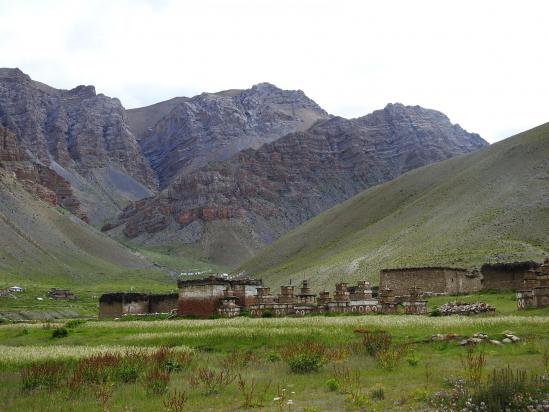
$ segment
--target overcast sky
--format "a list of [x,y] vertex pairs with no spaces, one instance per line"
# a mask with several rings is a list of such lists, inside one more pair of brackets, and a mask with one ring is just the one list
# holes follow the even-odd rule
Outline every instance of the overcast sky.
[[301,89],[330,113],[346,117],[359,117],[394,101],[441,110],[453,121],[493,142],[549,120],[549,1],[424,1],[220,0],[172,1],[166,0],[52,1],[0,0],[0,67],[18,67],[33,78],[58,88],[72,88],[80,84],[93,84],[100,93],[119,98],[126,108],[140,107],[176,96],[186,96],[232,88],[247,88],[256,83],[267,81],[285,89]]

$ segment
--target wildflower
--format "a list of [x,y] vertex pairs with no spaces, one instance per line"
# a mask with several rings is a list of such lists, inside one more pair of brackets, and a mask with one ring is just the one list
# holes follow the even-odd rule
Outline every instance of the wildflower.
[[293,405],[293,400],[289,399],[287,402],[287,405]]
[[273,401],[280,401],[281,399],[281,397],[277,397],[273,398]]

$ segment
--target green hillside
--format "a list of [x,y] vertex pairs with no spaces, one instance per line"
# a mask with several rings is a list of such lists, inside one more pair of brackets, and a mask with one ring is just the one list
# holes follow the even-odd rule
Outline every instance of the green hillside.
[[260,252],[238,269],[263,278],[266,283],[275,286],[292,279],[311,278],[315,288],[326,287],[332,288],[335,281],[342,279],[350,281],[365,278],[377,283],[379,270],[383,268],[416,265],[446,265],[464,267],[472,267],[498,259],[508,261],[527,259],[541,259],[549,254],[549,122],[476,152],[411,171],[392,181],[365,191],[296,228]]
[[24,286],[73,287],[93,286],[98,288],[129,287],[133,285],[155,285],[170,282],[170,278],[162,271],[154,267],[146,257],[121,245],[75,217],[63,209],[51,206],[29,194],[7,173],[0,171],[0,288],[15,282]]

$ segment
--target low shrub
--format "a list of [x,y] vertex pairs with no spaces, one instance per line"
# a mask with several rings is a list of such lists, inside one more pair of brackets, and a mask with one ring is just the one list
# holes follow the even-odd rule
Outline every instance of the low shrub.
[[270,362],[276,362],[281,360],[281,356],[276,352],[269,352],[267,355],[267,360]]
[[21,373],[21,381],[22,389],[26,391],[41,388],[52,388],[60,386],[66,374],[66,364],[56,361],[44,361],[46,362],[35,363],[29,366],[22,368]]
[[381,400],[385,399],[385,393],[383,385],[377,384],[370,390],[370,397],[373,399],[377,400]]
[[301,353],[293,356],[288,359],[288,364],[292,372],[297,373],[308,373],[318,371],[323,364],[322,358],[317,354],[305,353]]
[[538,410],[537,405],[545,402],[549,403],[549,379],[545,376],[533,376],[529,379],[525,371],[521,370],[514,371],[509,367],[504,369],[494,370],[487,380],[484,385],[479,385],[472,395],[472,404],[477,405],[484,403],[488,412],[508,410]]
[[337,391],[342,394],[349,394],[357,390],[361,387],[360,376],[359,371],[352,371],[348,366],[342,365],[335,365],[333,369],[333,379],[337,385]]
[[328,352],[329,352],[325,346],[311,341],[307,341],[303,343],[290,346],[282,352],[282,356],[286,361],[291,371],[295,373],[309,373],[318,371],[326,362],[328,358]]
[[125,383],[132,383],[137,381],[140,374],[141,366],[133,362],[123,361],[115,370],[115,380]]
[[86,320],[82,319],[73,319],[75,320],[71,320],[65,323],[65,328],[69,329],[73,329],[78,327],[86,323]]
[[186,392],[178,392],[175,388],[174,391],[170,393],[167,397],[163,402],[165,408],[167,412],[183,412],[185,409],[185,404],[187,403],[188,399]]
[[144,377],[142,382],[145,389],[148,394],[157,395],[163,394],[167,391],[170,378],[169,372],[160,369],[156,367],[154,367],[147,372]]
[[477,354],[472,348],[468,348],[466,356],[461,358],[462,366],[464,371],[465,371],[467,382],[472,385],[478,385],[481,381],[484,368],[486,361],[485,356],[483,351],[481,351]]
[[356,333],[359,333],[363,335],[362,342],[364,347],[367,353],[371,356],[375,356],[379,352],[387,349],[391,346],[392,340],[391,336],[387,332],[380,330],[376,331],[360,330],[355,330]]
[[252,352],[238,351],[233,351],[228,353],[226,357],[222,359],[221,363],[221,367],[228,370],[238,370],[247,367],[249,363],[255,360],[255,356]]
[[340,383],[337,379],[333,378],[326,380],[326,386],[329,391],[333,392],[338,391],[340,387]]
[[242,407],[248,409],[257,407],[261,408],[264,406],[266,393],[270,386],[270,381],[264,386],[262,391],[258,391],[257,383],[253,377],[250,381],[246,381],[240,373],[239,373],[237,382],[241,395],[243,399],[243,403]]
[[466,381],[462,379],[446,380],[445,384],[450,387],[443,391],[439,391],[430,397],[430,402],[437,410],[454,411],[484,411],[488,412],[511,411],[541,411],[549,409],[549,400],[547,395],[549,391],[549,379],[545,376],[533,375],[529,377],[525,371],[519,370],[514,371],[509,368],[494,370],[485,382],[467,386]]
[[23,329],[16,334],[17,337],[22,336],[28,335],[29,333],[28,329],[25,328]]
[[230,384],[235,380],[236,376],[231,370],[219,370],[219,371],[205,367],[201,367],[192,374],[189,381],[192,387],[200,386],[204,387],[206,395],[217,394],[224,387]]
[[411,366],[414,367],[418,366],[419,362],[419,358],[414,354],[411,355],[405,358],[406,362]]
[[52,338],[63,338],[68,336],[68,330],[64,327],[60,327],[52,330],[52,335],[51,333]]
[[385,349],[376,352],[375,357],[377,363],[382,369],[391,370],[395,368],[408,349],[407,345],[401,344],[399,345],[392,345]]

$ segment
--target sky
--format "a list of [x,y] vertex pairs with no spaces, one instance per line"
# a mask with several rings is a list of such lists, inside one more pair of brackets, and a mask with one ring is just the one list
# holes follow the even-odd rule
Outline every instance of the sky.
[[549,121],[549,1],[518,1],[451,1],[241,0],[111,0],[107,1],[51,0],[0,0],[0,67],[18,67],[34,79],[58,88],[69,89],[81,84],[93,84],[98,92],[120,99],[126,108],[140,107],[171,98],[235,88],[248,88],[260,82],[269,82],[285,89],[300,89],[330,113],[349,118],[361,116],[395,102],[441,110],[454,122],[492,142]]

